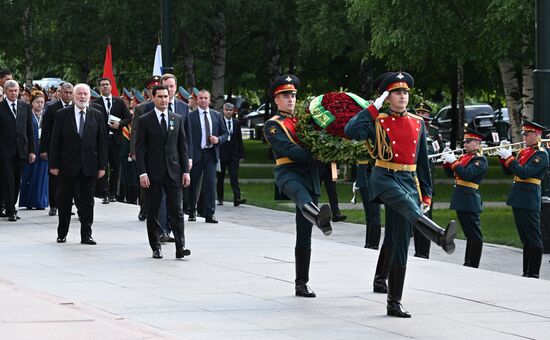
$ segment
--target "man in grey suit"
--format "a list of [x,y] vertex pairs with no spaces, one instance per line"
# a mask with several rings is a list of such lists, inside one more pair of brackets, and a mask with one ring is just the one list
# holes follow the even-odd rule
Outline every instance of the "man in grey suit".
[[210,102],[210,93],[205,90],[200,90],[197,99],[198,109],[189,113],[189,119],[192,133],[193,147],[193,166],[191,170],[191,179],[189,203],[189,221],[196,221],[196,204],[198,195],[201,191],[200,179],[202,175],[202,186],[204,186],[204,214],[206,223],[218,223],[214,215],[215,210],[216,176],[216,167],[219,157],[219,144],[227,141],[228,133],[226,126],[220,113],[209,108]]

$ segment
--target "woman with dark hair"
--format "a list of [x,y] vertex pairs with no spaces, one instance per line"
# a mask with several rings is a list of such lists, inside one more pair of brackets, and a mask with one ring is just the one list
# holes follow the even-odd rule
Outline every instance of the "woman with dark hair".
[[[44,210],[48,205],[48,162],[38,157],[33,164],[25,163],[21,180],[21,187],[19,201],[19,207],[25,207],[28,209],[34,209]],[[39,150],[40,130],[40,124],[45,102],[45,96],[43,92],[39,90],[34,90],[31,94],[30,98],[32,111],[33,115],[32,119],[34,134],[34,138],[36,150]]]

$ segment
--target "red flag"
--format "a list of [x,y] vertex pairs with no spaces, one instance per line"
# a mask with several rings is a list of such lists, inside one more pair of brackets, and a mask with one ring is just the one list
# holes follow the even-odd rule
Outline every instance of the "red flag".
[[102,77],[107,78],[111,80],[112,88],[112,93],[114,96],[118,96],[118,90],[116,84],[115,78],[114,77],[112,63],[111,44],[108,44],[107,47],[105,59],[103,75]]

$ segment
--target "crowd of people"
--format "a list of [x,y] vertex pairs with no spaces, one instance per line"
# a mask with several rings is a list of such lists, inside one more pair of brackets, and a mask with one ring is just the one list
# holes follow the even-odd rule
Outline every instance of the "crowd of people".
[[[86,84],[61,83],[58,87],[43,89],[38,85],[28,88],[20,85],[8,70],[0,70],[0,129],[2,133],[0,144],[2,175],[0,190],[0,215],[13,222],[19,219],[16,203],[21,208],[43,210],[49,207],[48,216],[59,216],[57,243],[65,243],[71,216],[77,214],[81,225],[81,244],[97,244],[92,236],[94,196],[100,198],[104,205],[117,201],[140,205],[139,220],[146,220],[153,257],[162,258],[160,242],[175,242],[177,258],[188,256],[190,251],[184,248],[183,211],[189,215],[188,221],[196,221],[198,216],[203,217],[206,223],[218,223],[215,214],[216,204],[224,204],[224,176],[228,169],[235,207],[247,202],[241,196],[238,177],[239,165],[245,156],[240,123],[234,116],[235,108],[230,102],[223,105],[223,114],[210,108],[210,92],[194,88],[189,92],[177,84],[177,79],[172,73],[146,79],[144,92],[123,90],[122,96],[113,96],[111,79],[101,77],[97,84],[97,91]],[[148,121],[155,111],[165,115],[155,124]]]

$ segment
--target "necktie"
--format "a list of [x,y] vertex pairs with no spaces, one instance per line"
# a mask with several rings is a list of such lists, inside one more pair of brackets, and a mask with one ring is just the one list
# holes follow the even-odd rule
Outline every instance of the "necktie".
[[17,111],[16,108],[15,103],[12,103],[12,110],[15,117],[17,115]]
[[81,138],[82,138],[84,130],[84,126],[85,122],[84,117],[85,113],[84,111],[80,111],[79,127],[79,131],[78,132]]
[[203,111],[204,115],[205,126],[206,142],[206,146],[209,147],[211,146],[211,143],[209,139],[211,135],[210,124],[210,123],[207,116],[207,111]]
[[163,113],[161,113],[161,130],[164,138],[166,136],[167,132],[167,127],[165,118],[165,114]]
[[111,106],[110,98],[106,98],[107,102],[107,111],[110,112]]
[[228,121],[227,121],[228,135],[228,140],[231,140],[232,128],[231,120],[230,120]]
[[172,103],[170,102],[168,106],[168,110],[174,112],[173,109]]

